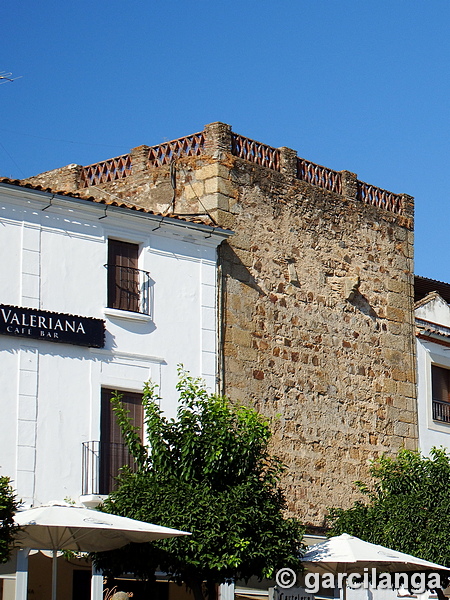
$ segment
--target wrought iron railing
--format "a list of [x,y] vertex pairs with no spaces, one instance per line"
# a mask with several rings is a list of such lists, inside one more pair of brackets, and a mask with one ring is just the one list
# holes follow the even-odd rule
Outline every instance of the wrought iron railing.
[[149,315],[151,314],[151,286],[150,273],[146,271],[126,266],[111,264],[104,264],[108,271],[108,307],[133,312]]
[[450,423],[450,403],[448,402],[436,400],[432,399],[432,406],[433,420],[444,422],[446,423]]
[[134,471],[136,470],[136,464],[134,459],[130,454],[126,444],[96,441],[82,442],[82,495],[100,494],[102,495],[107,494],[116,489],[117,483],[117,477],[121,468],[127,466]]
[[306,181],[311,184],[315,185],[336,193],[342,194],[341,175],[339,172],[330,169],[313,163],[301,158],[297,158],[297,178],[301,180]]
[[131,156],[128,154],[103,161],[98,163],[83,167],[81,173],[81,187],[87,187],[124,178],[132,173],[132,161]]
[[171,141],[149,148],[148,159],[148,166],[157,167],[170,164],[173,159],[182,156],[198,156],[202,153],[205,143],[205,137],[203,132],[198,133]]
[[231,145],[232,154],[238,157],[265,167],[278,171],[280,171],[280,150],[276,148],[269,146],[237,134],[232,133],[232,147]]

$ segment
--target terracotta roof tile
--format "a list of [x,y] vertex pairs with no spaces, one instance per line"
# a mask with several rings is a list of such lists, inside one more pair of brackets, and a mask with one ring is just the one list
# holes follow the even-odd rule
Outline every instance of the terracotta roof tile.
[[[66,197],[70,197],[84,200],[99,204],[124,208],[151,215],[192,223],[202,224],[212,227],[217,227],[217,224],[213,222],[211,218],[200,216],[181,216],[174,214],[168,214],[160,213],[135,205],[130,202],[120,202],[116,200],[107,200],[100,198],[96,198],[92,196],[86,197],[74,191],[70,192],[64,191],[59,191],[49,188],[45,188],[39,185],[35,185],[28,183],[3,177],[0,180],[0,184],[5,184],[17,187],[25,188]],[[225,228],[219,227],[226,231],[232,231]]]

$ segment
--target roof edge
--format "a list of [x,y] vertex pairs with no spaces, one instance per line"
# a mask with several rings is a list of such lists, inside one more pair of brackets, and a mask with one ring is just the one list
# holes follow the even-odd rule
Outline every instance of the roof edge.
[[211,235],[218,235],[224,238],[230,237],[234,232],[229,229],[223,228],[213,223],[208,219],[191,219],[173,214],[166,214],[160,213],[135,205],[131,202],[120,202],[113,200],[109,201],[91,196],[87,198],[73,192],[58,191],[50,188],[44,188],[39,185],[25,184],[18,180],[12,180],[8,178],[0,178],[0,188],[11,190],[12,189],[18,192],[21,190],[33,194],[44,195],[61,201],[72,202],[88,206],[98,206],[105,210],[111,209],[114,211],[127,211],[129,215],[137,216],[143,218],[147,218],[153,221],[159,221],[161,225],[166,224],[180,227],[196,229],[202,231],[207,232]]

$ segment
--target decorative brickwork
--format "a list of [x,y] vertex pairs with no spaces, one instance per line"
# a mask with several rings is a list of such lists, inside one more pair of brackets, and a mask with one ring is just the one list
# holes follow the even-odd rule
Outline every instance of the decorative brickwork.
[[91,165],[83,168],[81,174],[82,186],[87,187],[124,178],[132,173],[132,161],[130,155],[125,155]]
[[[221,247],[221,327],[220,389],[234,400],[253,405],[273,420],[275,450],[289,466],[285,476],[290,512],[319,527],[329,505],[347,506],[355,498],[352,482],[366,479],[368,461],[383,452],[394,453],[402,446],[413,448],[417,446],[412,264],[413,254],[413,200],[410,196],[393,194],[357,181],[357,176],[349,171],[338,172],[300,160],[290,148],[274,149],[234,134],[228,125],[213,122],[194,143],[194,156],[176,146],[174,167],[148,165],[149,148],[144,146],[131,150],[133,170],[127,177],[78,190],[82,194],[112,197],[162,212],[174,210],[178,214],[209,213],[218,225],[234,229],[235,235]],[[76,178],[63,171],[40,175],[35,181],[56,188],[62,183],[74,185]]]

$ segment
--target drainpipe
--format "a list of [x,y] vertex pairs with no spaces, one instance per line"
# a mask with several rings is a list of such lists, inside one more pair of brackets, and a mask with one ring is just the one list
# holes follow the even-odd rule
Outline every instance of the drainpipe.
[[217,369],[216,382],[218,395],[223,396],[225,393],[225,376],[224,353],[224,329],[225,325],[224,321],[225,309],[225,285],[223,271],[223,265],[221,247],[224,242],[217,247]]

